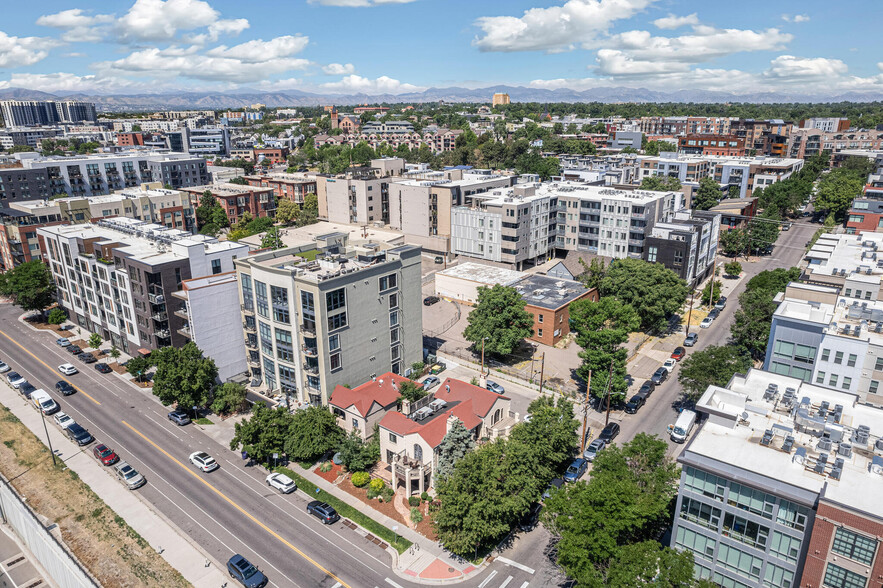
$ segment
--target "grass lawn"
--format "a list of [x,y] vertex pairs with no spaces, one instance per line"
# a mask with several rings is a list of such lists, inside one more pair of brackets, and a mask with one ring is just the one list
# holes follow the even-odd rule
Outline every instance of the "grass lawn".
[[215,423],[209,419],[205,417],[199,417],[195,422],[196,424],[205,425],[212,425]]

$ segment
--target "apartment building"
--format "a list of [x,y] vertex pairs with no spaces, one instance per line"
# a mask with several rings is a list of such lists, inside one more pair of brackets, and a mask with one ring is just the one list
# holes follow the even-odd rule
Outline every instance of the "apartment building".
[[569,311],[571,303],[584,299],[599,301],[598,289],[588,289],[582,283],[538,274],[529,274],[514,284],[515,289],[520,293],[525,302],[525,310],[533,316],[534,323],[530,340],[546,345],[554,346],[570,334],[570,320]]
[[283,393],[302,403],[326,406],[336,386],[351,386],[387,371],[407,376],[413,363],[422,360],[421,249],[413,246],[390,246],[367,241],[349,243],[347,233],[331,233],[317,237],[315,243],[256,254],[236,260],[248,365],[254,378],[260,379],[269,390]]
[[7,127],[29,126],[49,124],[64,122],[97,121],[97,116],[95,105],[91,103],[76,101],[30,101],[4,100],[0,103],[0,112]]
[[832,156],[844,150],[860,149],[865,150],[878,150],[883,149],[883,130],[854,129],[845,131],[829,132],[813,129],[798,129],[791,133],[787,148],[788,158],[807,158],[825,151],[831,152]]
[[256,147],[253,149],[254,155],[254,161],[263,163],[263,165],[272,164],[272,165],[286,163],[289,153],[289,149],[285,147]]
[[883,152],[876,154],[875,161],[877,166],[876,173],[870,174],[861,196],[853,200],[847,215],[846,234],[861,234],[865,232],[883,232]]
[[[180,346],[190,339],[179,332],[185,325],[185,321],[168,308],[173,293],[182,289],[183,280],[233,271],[233,259],[247,255],[247,246],[232,242],[220,242],[216,239],[135,219],[119,217],[99,221],[95,224],[46,226],[36,230],[46,246],[43,260],[50,266],[58,291],[58,302],[80,326],[101,336],[130,355],[169,345]],[[216,314],[216,321],[229,321],[229,317]]]
[[254,218],[275,216],[276,204],[273,188],[229,183],[216,183],[192,188],[186,188],[182,190],[192,195],[196,207],[199,205],[206,192],[210,192],[225,211],[231,225],[237,222],[244,214],[248,213]]
[[650,262],[661,263],[667,268],[672,270],[691,287],[696,287],[704,280],[712,275],[717,253],[721,219],[720,213],[682,210],[675,213],[669,221],[656,223],[644,238],[643,259]]
[[0,208],[0,271],[5,272],[23,263],[42,258],[42,250],[41,243],[36,230],[43,226],[58,224],[63,222],[60,216],[56,214],[37,216],[30,213],[12,208]]
[[632,154],[600,155],[566,155],[558,155],[560,166],[560,179],[570,181],[579,181],[589,183],[602,183],[607,186],[634,184],[641,183],[641,161],[651,156]]
[[663,135],[702,134],[724,135],[729,134],[732,122],[739,119],[720,117],[655,117],[642,117],[637,121],[640,131],[646,134]]
[[501,106],[510,104],[510,96],[506,93],[495,93],[492,98],[492,107]]
[[353,146],[364,141],[375,150],[383,144],[394,149],[404,146],[411,150],[417,149],[423,145],[427,146],[435,152],[452,151],[456,145],[456,139],[464,132],[460,129],[434,129],[428,128],[420,132],[413,131],[411,123],[404,121],[390,121],[386,123],[368,123],[356,132],[337,135],[328,135],[322,134],[314,136],[314,143],[316,147],[324,145],[348,145]]
[[57,126],[48,126],[44,127],[33,126],[29,127],[8,127],[0,129],[0,147],[10,150],[16,146],[28,146],[36,149],[40,147],[43,140],[55,138],[64,135],[64,129]]
[[817,117],[803,120],[800,121],[799,127],[802,129],[815,129],[827,132],[840,132],[847,131],[850,127],[850,119],[834,117]]
[[746,375],[736,374],[725,388],[710,386],[695,406],[704,422],[694,431],[678,461],[682,468],[671,542],[673,548],[693,552],[696,577],[706,578],[721,586],[758,588],[878,586],[882,567],[878,552],[881,509],[878,498],[883,492],[883,410],[859,403],[854,394],[823,388],[798,379],[751,368]]
[[302,174],[275,173],[269,174],[243,176],[249,185],[255,187],[269,187],[273,189],[273,194],[277,202],[281,200],[286,199],[298,204],[303,205],[307,195],[316,194],[317,190],[317,180],[316,176],[308,177]]
[[678,138],[678,150],[683,153],[694,155],[742,156],[746,154],[745,144],[744,139],[733,135],[703,134],[691,134],[693,133]]

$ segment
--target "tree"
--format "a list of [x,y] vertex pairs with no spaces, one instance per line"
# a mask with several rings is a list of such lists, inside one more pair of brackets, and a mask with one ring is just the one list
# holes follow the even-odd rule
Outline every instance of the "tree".
[[370,442],[365,443],[358,432],[354,430],[348,435],[343,438],[337,450],[340,455],[342,464],[351,472],[366,471],[370,469],[376,464],[380,457],[380,451],[379,440],[376,435]]
[[230,449],[234,451],[241,449],[247,453],[251,458],[260,463],[268,463],[274,453],[282,453],[294,419],[286,407],[269,408],[263,403],[258,402],[254,406],[250,417],[234,425],[235,434],[230,443]]
[[641,185],[641,189],[655,191],[678,191],[682,188],[680,182],[677,177],[663,176],[649,176],[642,179]]
[[685,281],[661,264],[646,262],[642,260],[626,258],[614,260],[610,265],[602,282],[601,296],[613,296],[621,302],[632,306],[641,318],[641,328],[648,330],[663,330],[667,325],[667,318],[679,310],[685,301],[688,291]]
[[219,415],[232,414],[240,411],[247,407],[248,403],[246,402],[247,392],[243,385],[235,382],[228,382],[219,386],[215,391],[211,406],[212,412]]
[[484,348],[487,352],[507,355],[517,348],[525,338],[533,334],[534,317],[525,310],[525,302],[516,289],[511,287],[497,284],[492,287],[479,287],[477,304],[467,317],[468,325],[462,335],[479,349],[484,339]]
[[269,249],[273,250],[282,248],[285,246],[282,241],[280,234],[279,228],[274,226],[267,230],[261,240],[261,249]]
[[725,387],[735,373],[746,373],[753,364],[750,356],[743,347],[732,346],[710,346],[702,350],[693,352],[682,361],[678,375],[678,380],[686,390],[688,398],[696,400],[710,385]]
[[727,198],[734,199],[739,198],[741,194],[741,186],[733,184],[728,187],[727,192]]
[[778,211],[771,209],[764,212],[762,215],[753,217],[749,223],[749,227],[747,235],[747,247],[749,251],[760,252],[773,245],[776,241],[780,233],[780,227]]
[[826,214],[833,214],[838,220],[842,220],[853,199],[860,194],[868,175],[862,175],[859,170],[851,168],[839,168],[825,175],[819,182],[813,204],[816,210],[822,211]]
[[306,409],[297,411],[292,420],[289,435],[285,442],[284,451],[290,458],[299,461],[314,461],[327,452],[337,447],[344,436],[344,431],[337,425],[336,418],[327,408],[312,406]]
[[110,357],[116,361],[117,361],[121,355],[121,353],[119,349],[115,346],[113,346],[110,351],[109,353]]
[[721,248],[725,255],[736,256],[746,251],[747,236],[744,230],[735,228],[724,231],[721,231],[719,243]]
[[[571,330],[575,332],[577,344],[583,349],[578,353],[583,362],[577,370],[577,374],[587,382],[591,371],[591,393],[598,398],[606,397],[609,383],[609,393],[614,400],[623,396],[628,388],[626,364],[627,360],[627,351],[622,345],[628,341],[629,333],[637,329],[641,321],[639,316],[632,306],[624,304],[614,297],[603,297],[597,302],[587,299],[578,300],[570,305]],[[609,377],[612,364],[612,381]]]
[[670,152],[677,151],[677,146],[667,141],[648,141],[643,147],[644,154],[656,156],[661,152]]
[[602,258],[598,257],[593,257],[590,263],[586,264],[585,260],[580,257],[579,261],[584,271],[578,278],[587,288],[600,290],[601,283],[606,273],[606,267]]
[[298,226],[305,226],[317,222],[318,216],[318,198],[316,194],[307,194],[305,197],[303,206],[298,217]]
[[284,225],[290,225],[295,223],[298,218],[300,210],[297,204],[287,199],[283,199],[278,202],[275,217],[276,220]]
[[693,577],[694,570],[693,553],[688,550],[680,551],[663,546],[657,541],[650,540],[622,546],[611,559],[606,571],[606,585],[610,588],[632,588],[636,586],[652,586],[656,588],[687,588],[699,584]]
[[712,279],[706,284],[701,293],[701,303],[704,305],[708,305],[717,302],[721,295],[722,286],[722,282],[718,280]]
[[157,367],[154,376],[153,393],[166,406],[175,403],[184,410],[206,406],[212,397],[218,373],[214,360],[204,357],[202,351],[191,341],[179,348],[165,347],[151,353],[151,361]]
[[577,429],[579,424],[574,417],[573,403],[560,396],[557,401],[548,396],[539,396],[527,407],[532,420],[520,424],[514,428],[510,437],[515,442],[519,442],[530,448],[534,454],[535,472],[543,487],[552,479],[571,458],[572,452],[578,441]]
[[458,418],[453,424],[448,432],[442,440],[438,448],[438,453],[436,474],[436,484],[441,480],[447,477],[453,472],[454,468],[458,461],[475,448],[475,443],[472,435],[465,427],[462,422]]
[[415,402],[426,396],[427,393],[423,386],[410,380],[405,380],[399,386],[399,393],[403,399],[407,400],[410,402]]
[[145,357],[139,356],[132,357],[127,363],[126,368],[128,373],[139,381],[141,381],[141,378],[145,373],[153,364],[151,360]]
[[55,300],[56,288],[47,266],[38,260],[23,263],[12,269],[0,274],[0,295],[12,298],[13,303],[24,311],[41,311],[52,304]]
[[67,320],[67,315],[65,311],[59,307],[55,307],[48,312],[47,323],[55,325],[60,325]]
[[719,203],[721,196],[721,186],[713,179],[707,176],[700,179],[699,186],[692,203],[695,210],[708,210],[715,206]]
[[742,270],[742,265],[737,261],[733,261],[725,264],[724,267],[725,274],[730,276],[737,277],[741,274]]
[[248,185],[248,181],[243,177],[241,176],[237,176],[235,177],[230,179],[228,183],[239,185]]
[[98,350],[103,341],[102,337],[97,333],[92,333],[89,338],[87,342],[89,347]]
[[801,275],[801,270],[795,266],[790,268],[780,268],[764,271],[751,278],[746,285],[746,291],[764,290],[772,293],[783,292],[788,283],[799,280]]
[[769,292],[762,290],[745,291],[739,297],[740,309],[736,311],[731,329],[731,335],[734,340],[748,350],[752,357],[759,360],[764,358],[770,332],[772,317],[778,305],[773,299],[773,295]]

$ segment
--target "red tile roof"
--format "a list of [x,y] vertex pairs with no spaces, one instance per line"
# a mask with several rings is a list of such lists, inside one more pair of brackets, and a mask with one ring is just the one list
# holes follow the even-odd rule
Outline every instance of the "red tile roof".
[[345,410],[352,406],[362,417],[366,417],[371,411],[375,403],[382,407],[388,406],[396,401],[399,397],[398,387],[405,381],[410,381],[409,379],[391,372],[387,372],[373,380],[351,389],[339,385],[335,388],[329,401],[331,405]]

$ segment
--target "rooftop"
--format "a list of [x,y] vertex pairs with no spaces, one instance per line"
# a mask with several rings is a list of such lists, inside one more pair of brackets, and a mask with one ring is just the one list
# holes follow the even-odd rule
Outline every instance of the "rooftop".
[[377,408],[385,407],[395,402],[400,396],[399,389],[403,382],[410,381],[409,379],[391,372],[387,372],[375,378],[352,389],[340,385],[336,386],[329,401],[330,405],[342,409],[354,408],[361,416],[366,417]]
[[809,263],[807,268],[808,280],[819,279],[826,281],[833,277],[840,278],[854,278],[860,276],[870,277],[878,284],[883,276],[883,233],[865,233],[861,235],[825,234],[820,237],[804,257]]
[[883,410],[858,403],[855,395],[819,387],[794,378],[753,369],[746,375],[736,374],[727,388],[710,386],[696,404],[697,411],[709,415],[709,419],[692,438],[680,460],[689,463],[691,455],[699,455],[765,477],[774,476],[774,480],[816,494],[823,492],[828,499],[865,512],[880,513],[879,497],[883,491],[883,476],[871,466],[877,464],[883,473]]
[[263,192],[273,190],[269,187],[255,186],[237,184],[226,182],[221,183],[215,183],[208,185],[182,188],[183,191],[201,194],[207,190],[211,191],[214,195],[229,196],[239,195],[248,192]]
[[484,265],[472,262],[468,262],[459,264],[437,273],[443,276],[447,276],[477,282],[483,285],[492,286],[498,284],[509,286],[514,284],[523,278],[525,274],[521,272],[493,266]]
[[[362,241],[379,242],[397,245],[404,243],[404,236],[400,233],[390,230],[385,230],[357,225],[350,225],[321,221],[313,224],[300,227],[280,228],[280,236],[283,246],[290,247],[313,244],[318,237],[330,233],[343,233],[348,235],[348,241],[353,244]],[[260,248],[264,233],[260,233],[241,239],[237,242],[246,244],[255,249]]]
[[528,305],[555,310],[567,305],[586,294],[589,290],[579,282],[559,279],[539,274],[531,274],[516,283],[515,287]]

